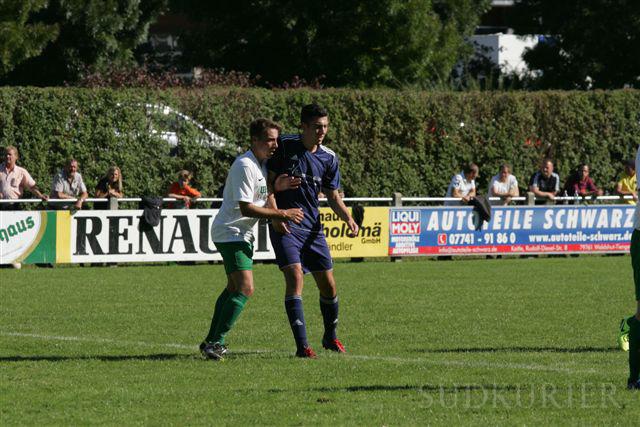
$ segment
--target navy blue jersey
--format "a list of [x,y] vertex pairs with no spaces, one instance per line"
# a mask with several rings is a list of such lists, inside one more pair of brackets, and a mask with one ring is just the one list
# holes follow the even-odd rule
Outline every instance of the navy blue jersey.
[[304,211],[304,220],[298,225],[291,223],[290,226],[297,227],[311,231],[318,232],[322,230],[322,225],[319,220],[318,195],[322,188],[329,189],[338,189],[340,185],[339,160],[333,151],[320,144],[314,153],[307,150],[303,144],[300,134],[294,135],[281,135],[278,141],[278,147],[273,157],[268,160],[267,165],[268,170],[273,172],[278,176],[284,173],[302,178],[302,184],[298,189],[279,192],[274,195],[279,209],[300,208]]

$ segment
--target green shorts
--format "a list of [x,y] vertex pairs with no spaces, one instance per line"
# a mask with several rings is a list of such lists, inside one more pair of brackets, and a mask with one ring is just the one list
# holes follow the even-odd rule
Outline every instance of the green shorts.
[[237,241],[233,242],[213,242],[222,256],[226,273],[230,274],[236,271],[248,270],[252,270],[253,244],[243,241]]
[[640,230],[634,229],[631,240],[631,244],[630,249],[633,271],[635,290],[636,301],[640,301]]

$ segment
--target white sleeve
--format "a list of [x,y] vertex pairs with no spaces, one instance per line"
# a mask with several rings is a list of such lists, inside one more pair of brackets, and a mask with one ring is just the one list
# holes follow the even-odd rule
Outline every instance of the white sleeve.
[[510,190],[518,187],[518,182],[516,177],[514,176],[516,175],[510,175],[510,179],[509,188]]
[[78,175],[79,187],[81,193],[86,193],[87,191],[86,185],[85,185],[82,177],[79,173]]
[[253,184],[254,180],[254,172],[251,167],[238,163],[233,166],[231,170],[232,198],[234,202],[245,202],[254,203],[254,188]]
[[497,181],[495,177],[493,177],[489,186],[489,196],[493,196],[494,194]]
[[460,176],[461,175],[455,175],[453,178],[451,183],[452,187],[453,188],[457,189],[461,189],[462,187],[462,182],[463,182]]
[[53,179],[52,186],[52,192],[63,192],[64,190],[64,184],[63,179],[60,174],[56,174]]

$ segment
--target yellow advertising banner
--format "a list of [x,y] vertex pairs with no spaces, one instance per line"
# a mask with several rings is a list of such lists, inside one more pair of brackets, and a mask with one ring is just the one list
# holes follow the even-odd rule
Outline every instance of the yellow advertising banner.
[[363,224],[357,237],[348,237],[346,224],[329,208],[321,208],[320,213],[321,221],[324,227],[324,232],[333,258],[385,257],[388,256],[389,235],[389,207],[365,207]]

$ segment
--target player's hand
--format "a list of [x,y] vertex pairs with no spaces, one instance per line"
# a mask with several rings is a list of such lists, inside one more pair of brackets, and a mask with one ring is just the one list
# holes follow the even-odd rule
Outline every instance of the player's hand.
[[290,176],[286,174],[280,174],[276,179],[274,183],[274,188],[275,192],[290,190],[299,188],[302,182],[301,178],[297,177]]
[[553,202],[556,198],[554,194],[552,193],[548,193],[548,197],[550,201],[551,199]]
[[359,231],[359,227],[353,219],[354,218],[350,218],[347,222],[347,227],[348,225],[349,229],[347,233],[348,237],[353,238],[357,236]]
[[287,220],[290,220],[298,224],[304,219],[304,214],[301,208],[292,208],[282,211],[287,218]]
[[272,220],[272,226],[276,232],[277,232],[281,234],[288,234],[291,232],[290,231],[285,221],[276,220]]

